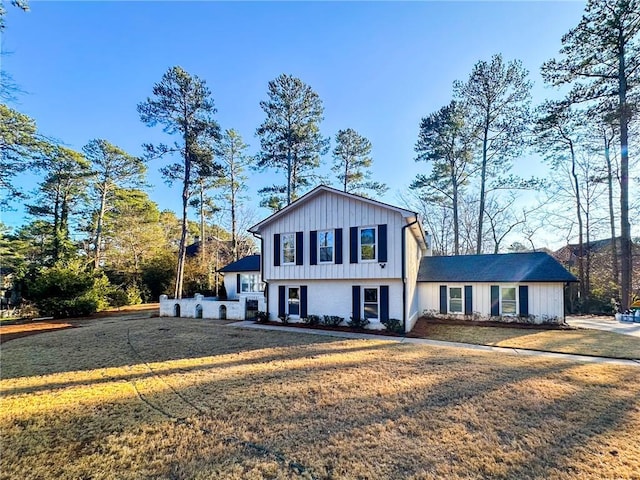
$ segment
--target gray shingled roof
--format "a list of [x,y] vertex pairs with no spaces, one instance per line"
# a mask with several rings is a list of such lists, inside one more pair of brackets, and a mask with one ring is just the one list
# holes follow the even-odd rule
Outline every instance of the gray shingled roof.
[[218,271],[225,273],[226,272],[247,272],[260,271],[260,255],[254,254],[243,258],[237,261],[227,265]]
[[418,282],[577,282],[576,277],[566,270],[561,264],[545,252],[534,252],[532,253],[520,253],[477,255],[443,256],[424,257],[421,261],[418,274]]

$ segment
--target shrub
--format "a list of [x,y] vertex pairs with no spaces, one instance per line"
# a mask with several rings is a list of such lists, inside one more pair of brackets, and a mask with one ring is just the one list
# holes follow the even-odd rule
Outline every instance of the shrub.
[[108,301],[111,306],[119,308],[123,306],[128,305],[128,301],[126,292],[122,288],[118,287],[114,287],[110,289],[110,290],[107,296]]
[[403,333],[403,329],[401,321],[397,319],[393,318],[389,319],[380,321],[385,327],[387,331],[395,333]]
[[60,318],[89,315],[108,306],[108,296],[112,289],[107,278],[104,274],[85,271],[80,262],[73,262],[67,265],[58,264],[51,267],[42,269],[29,286],[30,298],[34,303],[41,315]]
[[316,326],[320,324],[321,322],[321,317],[317,315],[309,315],[307,316],[302,319],[304,323],[309,325],[312,326]]
[[142,303],[142,293],[138,285],[134,283],[128,286],[125,291],[126,297],[127,305],[137,305]]
[[267,312],[261,311],[257,311],[255,315],[256,321],[259,323],[267,323],[269,319]]
[[277,317],[281,320],[281,322],[284,324],[288,324],[290,320],[290,316],[287,314]]
[[358,329],[364,328],[366,326],[370,323],[368,319],[362,318],[356,318],[350,317],[350,322],[349,320],[348,324],[351,328]]
[[344,317],[335,316],[325,315],[324,314],[322,323],[327,326],[338,326],[344,321]]

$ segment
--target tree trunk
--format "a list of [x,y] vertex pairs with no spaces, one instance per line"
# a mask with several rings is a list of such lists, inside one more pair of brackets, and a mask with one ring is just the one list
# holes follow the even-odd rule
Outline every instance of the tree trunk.
[[181,235],[179,244],[177,268],[176,273],[176,281],[174,293],[174,297],[178,299],[182,298],[182,294],[184,277],[184,265],[186,258],[186,243],[188,227],[187,214],[189,195],[190,172],[191,166],[191,160],[189,154],[189,137],[188,132],[185,132],[184,139],[185,139],[184,156],[185,165],[182,196],[182,216]]
[[479,205],[478,227],[477,234],[476,254],[481,254],[482,250],[483,224],[485,206],[486,186],[487,154],[488,132],[489,127],[488,122],[488,114],[487,117],[487,122],[485,125],[483,135],[482,160],[481,173],[481,183]]
[[576,211],[579,230],[578,261],[578,265],[580,285],[580,293],[581,301],[585,301],[586,293],[586,287],[584,267],[584,257],[583,224],[581,208],[581,201],[579,183],[576,171],[576,166],[575,153],[572,142],[570,143],[571,159],[572,164],[571,173],[574,183],[576,203]]
[[457,182],[454,176],[452,174],[452,188],[453,218],[454,240],[454,255],[460,255],[459,242],[459,230],[458,207],[458,187]]
[[236,208],[236,194],[235,177],[234,173],[235,167],[233,158],[230,165],[231,194],[230,198],[231,202],[231,213],[232,255],[235,262],[239,259],[237,244],[237,231]]
[[610,154],[610,141],[606,135],[606,131],[604,131],[604,153],[607,169],[608,198],[611,239],[611,264],[612,282],[615,287],[618,294],[619,294],[619,281],[618,258],[615,225],[615,213],[613,203],[613,177],[612,164]]
[[107,185],[103,183],[102,188],[101,198],[95,236],[94,244],[95,248],[94,269],[99,269],[100,265],[100,260],[102,252],[101,248],[102,240],[103,223],[106,207]]
[[625,48],[622,27],[619,34],[619,62],[618,67],[619,101],[620,140],[621,150],[620,175],[621,193],[620,197],[621,213],[621,307],[622,311],[628,310],[630,305],[631,289],[632,254],[631,233],[629,219],[629,195],[628,184],[629,168],[628,145],[628,107],[626,98],[627,86],[627,81],[625,73]]
[[206,260],[206,234],[205,230],[204,197],[204,183],[202,179],[200,181],[200,219],[200,257],[201,265],[205,266]]

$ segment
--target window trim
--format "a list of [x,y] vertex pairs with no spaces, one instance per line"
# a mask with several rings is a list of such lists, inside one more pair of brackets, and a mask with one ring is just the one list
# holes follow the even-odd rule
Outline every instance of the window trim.
[[[295,285],[289,286],[287,285],[285,289],[285,310],[286,314],[293,318],[300,318],[300,314],[302,305],[301,306],[302,300],[302,289],[300,285]],[[298,314],[290,314],[290,306],[291,305],[290,300],[289,293],[291,289],[296,289],[298,292]]]
[[[499,301],[500,315],[505,316],[514,317],[519,315],[519,289],[517,285],[499,285]],[[503,306],[503,289],[514,289],[514,300],[508,300],[509,302],[513,302],[515,306],[515,309],[513,313],[504,313]]]
[[[373,263],[377,262],[378,257],[379,239],[378,231],[378,227],[374,225],[375,226],[362,226],[358,227],[358,258],[359,262],[364,263],[368,262]],[[374,234],[374,241],[373,245],[374,251],[374,257],[371,259],[366,259],[362,258],[362,234],[363,230],[369,230],[373,230]]]
[[[331,229],[325,230],[317,230],[317,264],[333,264],[335,261],[335,230]],[[322,260],[321,248],[331,248],[331,260]],[[324,234],[331,234],[331,240],[330,245],[322,246],[321,241],[321,236]]]
[[[297,249],[296,240],[296,232],[292,233],[287,233],[281,234],[281,237],[280,244],[281,242],[280,249],[281,265],[296,265],[296,253]],[[292,254],[293,252],[293,260],[290,262],[285,261],[285,237],[290,236],[293,238],[292,246],[293,244]]]
[[[240,292],[237,292],[238,294],[243,293],[241,294],[264,293],[264,282],[262,282],[261,277],[259,273],[251,273],[253,274],[245,273],[240,273]],[[248,287],[254,285],[256,290],[243,290],[245,283]],[[255,279],[255,282],[247,281],[242,281],[247,278],[251,279]]]
[[[447,285],[447,313],[455,315],[464,315],[465,309],[465,295],[464,286],[451,285]],[[451,289],[455,289],[460,289],[460,311],[453,311],[451,308]]]
[[[379,322],[380,320],[381,309],[380,294],[380,290],[379,286],[361,286],[361,306],[362,318],[370,321],[371,322]],[[376,300],[377,312],[378,316],[374,318],[375,317],[367,318],[366,313],[365,304],[373,304],[373,302],[366,302],[365,296],[365,289],[376,290]]]

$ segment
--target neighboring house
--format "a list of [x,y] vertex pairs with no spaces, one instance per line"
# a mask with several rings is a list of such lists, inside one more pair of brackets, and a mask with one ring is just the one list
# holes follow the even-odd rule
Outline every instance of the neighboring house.
[[564,321],[564,287],[566,283],[577,282],[576,278],[552,257],[544,252],[524,253],[438,257],[426,257],[421,260],[418,276],[418,287],[421,311],[425,311],[437,317],[471,316],[472,319],[514,321],[525,318],[531,323],[560,323]]
[[269,318],[273,320],[286,315],[294,321],[309,315],[327,315],[370,320],[370,328],[384,328],[381,321],[392,318],[400,320],[408,333],[420,314],[416,286],[419,261],[427,252],[426,237],[416,213],[411,211],[323,186],[319,186],[296,201],[252,227],[248,230],[261,238],[263,280],[266,285],[265,293]]
[[219,272],[224,274],[224,286],[229,300],[238,299],[241,295],[254,296],[258,295],[262,296],[264,289],[264,285],[262,282],[260,272],[260,255],[254,254],[243,258],[222,268]]

